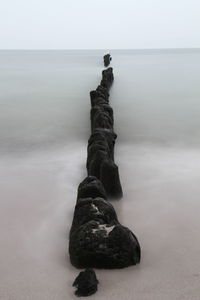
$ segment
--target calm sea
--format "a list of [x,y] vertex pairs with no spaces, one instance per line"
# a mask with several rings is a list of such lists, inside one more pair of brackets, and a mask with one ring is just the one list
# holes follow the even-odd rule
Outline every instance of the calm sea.
[[[89,132],[89,91],[95,88],[100,80],[100,75],[103,68],[102,59],[104,52],[100,51],[0,51],[0,131],[1,153],[16,152],[37,150],[43,147],[56,147],[71,140],[87,139]],[[199,87],[200,69],[200,50],[168,50],[118,51],[111,51],[113,58],[112,65],[114,69],[115,79],[110,100],[115,112],[116,128],[121,142],[128,143],[136,141],[190,143],[199,143],[200,128],[199,105],[200,91]]]

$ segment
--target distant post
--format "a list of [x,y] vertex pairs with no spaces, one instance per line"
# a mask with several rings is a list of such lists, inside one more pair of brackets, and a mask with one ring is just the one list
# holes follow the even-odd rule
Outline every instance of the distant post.
[[110,62],[112,59],[111,55],[109,53],[105,55],[104,54],[103,60],[104,58],[104,65],[105,67],[109,66]]

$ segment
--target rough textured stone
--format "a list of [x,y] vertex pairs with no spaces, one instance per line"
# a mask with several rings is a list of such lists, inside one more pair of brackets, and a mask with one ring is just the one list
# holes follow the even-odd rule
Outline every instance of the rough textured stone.
[[96,198],[84,198],[78,199],[77,203],[75,207],[74,215],[72,224],[70,232],[70,237],[74,231],[75,231],[81,226],[91,221],[95,221],[105,224],[103,223],[110,224],[114,224],[118,223],[118,221],[116,213],[111,203],[102,198],[98,197]]
[[102,150],[97,150],[92,157],[88,162],[88,175],[92,176],[96,176],[99,180],[100,178],[101,166],[106,159],[107,161],[108,155],[108,153],[106,151]]
[[[101,165],[100,175],[100,179],[106,191],[108,197],[115,198],[121,198],[123,195],[122,189],[119,176],[118,167],[113,161],[109,160],[104,160]],[[112,181],[111,179],[112,177]]]
[[110,117],[108,112],[105,111],[103,107],[97,109],[93,115],[91,127],[92,128],[92,132],[97,128],[102,128],[109,129],[109,130],[113,128],[113,121]]
[[[97,115],[99,119],[100,118],[104,119],[104,118],[108,119],[109,123],[109,127],[107,128],[112,128],[114,123],[113,115],[113,111],[111,107],[108,104],[104,103],[100,103],[102,104],[96,103],[92,108],[90,112],[90,117],[92,125],[91,127],[93,128],[97,127],[98,128],[102,126],[94,123],[97,122]],[[101,128],[105,128],[107,127],[103,127]]]
[[77,228],[77,230],[73,231],[71,235],[70,242],[69,250],[70,256],[71,261],[74,266],[80,268],[90,267],[110,269],[115,268],[122,268],[134,265],[140,262],[140,246],[136,237],[129,229],[119,224],[111,224],[103,223],[100,221],[92,220]]
[[78,296],[89,296],[93,294],[97,291],[97,286],[99,282],[98,281],[95,274],[94,270],[90,269],[86,269],[86,270],[79,273],[73,284],[77,289],[74,293]]
[[[88,173],[90,173],[92,161],[93,160],[95,159],[96,155],[99,151],[105,153],[105,157],[107,157],[107,156],[111,157],[111,153],[109,148],[108,143],[107,143],[103,141],[97,141],[88,146],[88,153],[86,166],[88,170]],[[100,165],[99,167],[99,172],[100,170]]]
[[97,91],[101,93],[106,100],[110,99],[109,98],[109,93],[108,89],[100,85],[99,85],[96,90]]
[[104,199],[107,199],[106,193],[104,188],[100,180],[99,180],[94,176],[88,176],[79,184],[77,196],[77,201],[81,198],[86,198],[90,197],[91,198],[95,198],[100,197]]

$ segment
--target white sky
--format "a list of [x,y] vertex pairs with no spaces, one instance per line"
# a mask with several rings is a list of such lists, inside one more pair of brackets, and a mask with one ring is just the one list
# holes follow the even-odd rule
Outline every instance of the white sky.
[[97,49],[132,48],[169,48],[200,47],[200,0],[0,0],[0,49],[80,49]]

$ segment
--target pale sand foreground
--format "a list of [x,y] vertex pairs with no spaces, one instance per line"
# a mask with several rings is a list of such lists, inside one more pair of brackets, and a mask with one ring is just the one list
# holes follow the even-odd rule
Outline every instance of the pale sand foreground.
[[[123,157],[124,153],[129,153],[129,158],[134,157],[134,165],[121,161],[120,165],[122,178],[126,178],[124,183],[125,199],[114,204],[121,222],[134,230],[140,240],[142,248],[142,260],[140,265],[121,270],[100,270],[96,272],[100,282],[98,293],[90,299],[136,299],[140,300],[169,299],[199,299],[200,262],[199,257],[200,242],[199,237],[200,226],[199,211],[200,207],[199,200],[200,156],[199,152],[192,149],[182,149],[159,147],[149,147],[145,145],[133,147],[131,153],[128,145],[119,147],[118,155]],[[76,194],[77,176],[85,158],[85,154],[82,150],[86,145],[82,143],[74,144],[69,149],[32,156],[2,163],[1,168],[0,238],[1,242],[0,254],[1,276],[1,299],[25,300],[46,299],[75,299],[71,285],[78,271],[70,265],[67,250],[67,235],[71,222]],[[127,171],[130,177],[126,177]]]
[[[198,89],[198,83],[192,87],[182,84],[175,90],[174,81],[171,77],[171,70],[167,83],[163,78],[158,92],[158,81],[160,69],[156,78],[156,66],[151,73],[147,61],[151,61],[154,57],[142,57],[143,65],[137,66],[137,70],[127,61],[133,76],[127,75],[127,69],[123,68],[126,61],[117,57],[115,66],[117,77],[112,91],[111,104],[115,110],[116,130],[119,136],[116,146],[116,160],[119,166],[124,193],[124,198],[120,201],[112,201],[120,221],[134,231],[140,241],[142,249],[142,259],[139,265],[120,270],[97,270],[96,274],[100,282],[98,293],[88,299],[94,300],[200,300],[200,216],[200,148],[197,142],[200,115],[197,108],[191,109],[191,105],[198,102],[197,93],[184,101],[180,92],[184,86],[186,96]],[[89,98],[84,86],[88,89],[98,82],[99,77],[92,82],[94,75],[100,73],[101,66],[97,65],[92,69],[96,56],[90,64],[91,69],[82,71],[87,74],[79,88],[80,94],[84,94],[83,101],[78,104],[74,102],[75,107],[67,106],[63,109],[64,98],[53,104],[49,102],[49,109],[46,113],[38,100],[35,111],[41,114],[36,118],[31,108],[27,113],[28,119],[23,114],[20,132],[23,132],[21,139],[9,131],[10,145],[7,140],[6,147],[0,157],[0,300],[55,300],[77,299],[71,284],[79,272],[70,264],[68,254],[68,233],[71,225],[76,196],[77,186],[86,174],[85,166],[87,139],[89,135],[89,115],[85,115],[89,108]],[[43,93],[48,100],[52,91],[51,85],[59,74],[58,81],[67,76],[57,69],[57,74],[51,78],[46,78],[46,74],[41,74]],[[49,132],[57,137],[58,133],[50,131],[61,121],[60,129],[67,133],[59,138],[62,142],[52,139],[51,143],[41,143]],[[68,93],[63,79],[59,86],[59,95],[65,98]],[[81,119],[77,128],[77,117],[68,120],[70,113],[73,117],[76,110],[79,114],[83,110]],[[26,146],[37,137],[40,136],[40,147]],[[33,126],[39,126],[35,132],[31,131],[31,117],[35,118]],[[166,65],[174,66],[174,60],[167,57]],[[27,143],[25,147],[20,148],[25,134]],[[69,137],[68,128],[74,128],[73,137]],[[163,109],[163,97],[170,99]],[[176,95],[173,99],[167,93],[168,89]],[[143,72],[149,78],[143,83]],[[61,123],[62,116],[66,121],[66,127]],[[73,99],[80,99],[80,95],[73,95]],[[181,102],[183,113],[178,112]],[[72,90],[76,90],[76,86],[72,81]],[[128,94],[124,94],[129,85],[130,89]],[[136,65],[140,58],[136,57],[134,62]],[[187,136],[193,140],[193,144],[189,142]],[[84,119],[84,127],[82,132],[81,125]],[[146,85],[146,90],[140,87]],[[10,106],[6,111],[12,111]],[[33,76],[36,81],[37,73]],[[173,113],[174,106],[177,112]],[[45,83],[50,86],[45,88]],[[37,99],[37,94],[32,96]],[[192,128],[197,128],[196,133]],[[84,57],[78,62],[84,61]],[[186,124],[189,119],[190,125]]]

